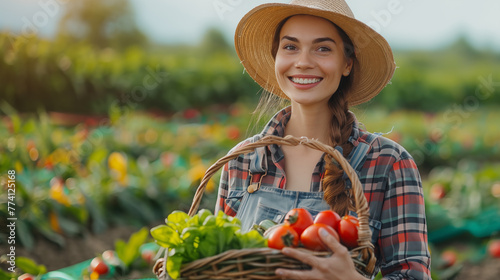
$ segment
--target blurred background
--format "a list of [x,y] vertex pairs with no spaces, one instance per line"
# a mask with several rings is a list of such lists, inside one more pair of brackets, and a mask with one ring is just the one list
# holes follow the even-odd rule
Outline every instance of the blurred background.
[[[38,274],[70,266],[113,248],[126,257],[129,276],[146,277],[150,271],[151,257],[143,245],[151,240],[139,230],[159,224],[173,210],[188,210],[195,190],[206,169],[237,143],[262,128],[251,115],[258,101],[260,89],[244,72],[235,53],[232,38],[239,19],[254,6],[272,1],[214,0],[169,1],[165,0],[86,0],[0,0],[0,158],[2,189],[6,190],[8,170],[14,170],[16,177],[16,248],[21,270]],[[500,18],[500,2],[495,0],[473,1],[387,0],[375,1],[347,0],[356,17],[382,34],[392,46],[398,67],[391,84],[370,102],[353,109],[369,131],[386,133],[387,137],[402,144],[415,158],[423,178],[434,279],[495,279],[500,271],[499,247],[500,231],[500,133],[497,122],[500,118]],[[2,190],[0,213],[0,248],[7,253],[9,232],[6,224],[8,194]],[[218,179],[217,174],[207,188],[202,207],[213,210]]]

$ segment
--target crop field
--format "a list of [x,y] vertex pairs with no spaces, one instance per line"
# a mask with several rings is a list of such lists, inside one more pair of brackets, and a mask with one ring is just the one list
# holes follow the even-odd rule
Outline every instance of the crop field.
[[[251,120],[251,108],[237,103],[231,106],[202,111],[188,110],[167,117],[145,112],[112,113],[106,118],[96,119],[89,116],[76,124],[67,123],[75,115],[45,114],[30,117],[14,114],[4,117],[0,131],[2,156],[0,162],[3,170],[14,170],[16,175],[17,237],[21,245],[28,249],[36,248],[40,236],[64,249],[68,238],[80,238],[90,233],[96,235],[117,227],[141,228],[160,223],[171,211],[189,209],[194,192],[206,169],[238,142],[249,136],[248,125]],[[490,110],[472,113],[458,125],[447,122],[442,114],[429,114],[406,111],[396,111],[392,113],[365,110],[357,112],[360,121],[370,131],[386,133],[385,136],[403,144],[410,153],[421,157],[415,157],[423,178],[430,243],[433,256],[433,270],[438,278],[440,274],[457,273],[464,264],[480,262],[490,258],[487,247],[498,235],[500,224],[500,168],[498,146],[496,139],[500,139],[500,132],[493,127],[494,120],[500,118],[498,111]],[[213,209],[217,180],[216,176],[209,184],[201,208]],[[6,219],[9,215],[6,206],[1,208],[0,214]],[[451,254],[454,263],[446,263]],[[3,174],[2,181],[8,180],[7,174]],[[143,237],[144,244],[149,238]]]

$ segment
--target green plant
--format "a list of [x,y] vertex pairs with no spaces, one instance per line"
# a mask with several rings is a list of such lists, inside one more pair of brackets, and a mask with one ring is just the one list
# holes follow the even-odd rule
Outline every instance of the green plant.
[[151,234],[158,244],[169,249],[166,267],[169,274],[173,279],[177,279],[180,275],[180,269],[183,264],[199,259],[212,256],[231,249],[236,249],[262,247],[266,247],[266,241],[260,233],[254,230],[244,233],[240,231],[241,222],[236,218],[228,216],[221,211],[214,216],[210,210],[202,209],[197,214],[192,217],[181,211],[175,211],[168,215],[165,225],[160,225],[151,229]]

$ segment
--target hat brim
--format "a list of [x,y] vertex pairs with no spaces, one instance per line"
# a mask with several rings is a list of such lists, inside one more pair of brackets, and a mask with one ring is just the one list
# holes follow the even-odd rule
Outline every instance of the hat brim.
[[235,45],[236,51],[247,73],[265,90],[284,98],[288,98],[280,88],[275,77],[274,66],[275,62],[272,53],[272,46],[277,26],[286,18],[298,14],[318,16],[331,21],[341,28],[349,37],[354,44],[356,59],[353,68],[354,75],[352,85],[346,95],[351,107],[368,101],[374,97],[390,82],[396,67],[392,51],[386,40],[378,33],[360,21],[345,15],[328,11],[297,5],[278,3],[271,3],[257,6],[245,15],[238,24],[235,34]]

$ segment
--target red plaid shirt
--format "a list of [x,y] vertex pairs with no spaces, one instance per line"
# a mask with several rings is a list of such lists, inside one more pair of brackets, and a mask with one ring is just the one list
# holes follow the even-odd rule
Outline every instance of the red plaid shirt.
[[[370,134],[363,130],[362,131],[355,122],[350,140],[355,147],[362,141],[370,145],[366,159],[359,170],[358,175],[363,187],[370,210],[370,223],[379,229],[378,240],[375,246],[379,267],[385,279],[430,279],[430,256],[427,244],[427,229],[421,180],[416,164],[409,153],[398,144],[386,138],[379,136],[369,144],[366,140]],[[242,155],[224,165],[222,172],[217,202],[215,211],[223,210],[227,214],[234,216],[238,212],[239,202],[227,204],[226,200],[230,190],[243,190],[249,185],[250,179],[249,170],[252,163],[249,155]],[[286,184],[286,179],[283,167],[284,155],[278,144],[266,147],[267,155],[263,161],[256,163],[268,171],[262,179],[263,184],[284,188]],[[238,144],[235,148],[255,141],[268,134],[284,136],[284,128],[290,117],[290,106],[275,115],[261,133],[245,140]],[[324,173],[324,160],[320,159],[314,170],[310,188],[310,192],[317,192],[322,190],[321,180]]]

